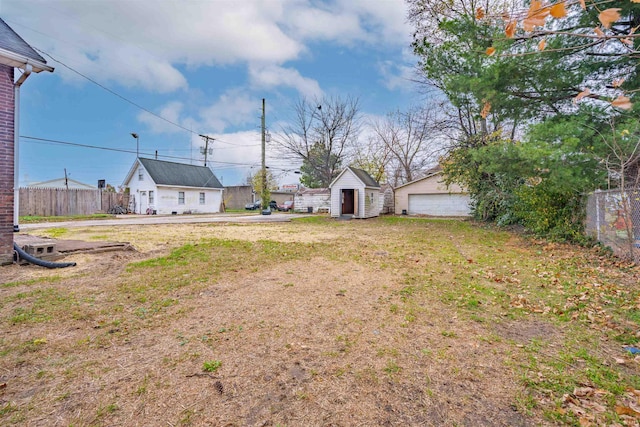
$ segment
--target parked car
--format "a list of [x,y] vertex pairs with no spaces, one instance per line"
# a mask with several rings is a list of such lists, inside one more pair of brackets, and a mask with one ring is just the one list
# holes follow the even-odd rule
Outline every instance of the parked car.
[[257,201],[246,204],[245,207],[246,210],[253,210],[260,209],[262,204],[261,200],[257,200]]
[[295,203],[291,200],[287,200],[282,204],[277,206],[278,211],[282,211],[286,212],[292,210],[293,208],[293,203]]
[[269,208],[272,210],[277,210],[277,202],[273,200],[269,202]]

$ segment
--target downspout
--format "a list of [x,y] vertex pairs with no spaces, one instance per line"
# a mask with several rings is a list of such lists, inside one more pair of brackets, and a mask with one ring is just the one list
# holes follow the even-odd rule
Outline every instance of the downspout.
[[14,232],[19,232],[19,131],[20,109],[20,87],[32,72],[32,66],[27,62],[23,73],[14,85]]

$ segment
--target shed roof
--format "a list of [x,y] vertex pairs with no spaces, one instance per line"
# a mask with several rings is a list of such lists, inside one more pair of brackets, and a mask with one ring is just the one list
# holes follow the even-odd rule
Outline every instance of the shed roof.
[[351,171],[356,177],[365,187],[376,188],[380,188],[380,184],[374,179],[364,170],[348,166],[340,172],[336,178],[332,182],[329,187],[331,188],[347,171]]
[[352,167],[348,167],[363,183],[366,187],[380,187],[380,185],[370,174],[365,171],[364,170]]
[[39,54],[4,21],[0,17],[0,56],[3,60],[0,62],[19,68],[23,68],[28,63],[33,66],[36,73],[44,70],[53,72],[53,68],[46,65],[46,60]]
[[167,185],[187,187],[210,188],[223,188],[222,184],[208,167],[172,162],[143,158],[138,158],[139,162],[143,165],[156,185]]

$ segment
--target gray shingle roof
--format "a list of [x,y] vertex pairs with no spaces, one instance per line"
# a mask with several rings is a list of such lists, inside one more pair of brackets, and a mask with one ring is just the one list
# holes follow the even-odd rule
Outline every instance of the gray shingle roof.
[[0,48],[23,56],[30,59],[46,64],[46,60],[40,55],[25,41],[16,33],[0,18]]
[[374,180],[367,172],[361,169],[351,167],[348,168],[364,183],[366,187],[380,187],[379,183]]
[[208,167],[191,165],[144,158],[138,158],[157,186],[158,185],[165,185],[206,188],[223,188],[222,184]]

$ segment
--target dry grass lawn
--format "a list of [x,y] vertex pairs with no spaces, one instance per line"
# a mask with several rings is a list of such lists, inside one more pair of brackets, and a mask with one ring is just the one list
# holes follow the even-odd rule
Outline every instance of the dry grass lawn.
[[639,305],[638,270],[592,250],[527,240],[515,235],[462,222],[391,217],[348,222],[309,218],[288,223],[243,225],[219,224],[102,227],[59,229],[39,233],[68,239],[128,241],[137,251],[71,256],[77,267],[50,271],[33,265],[0,267],[0,425],[43,426],[439,426],[638,425],[639,364],[623,345],[634,346],[638,340]]

